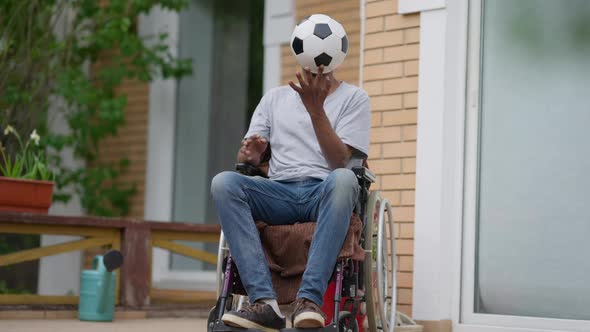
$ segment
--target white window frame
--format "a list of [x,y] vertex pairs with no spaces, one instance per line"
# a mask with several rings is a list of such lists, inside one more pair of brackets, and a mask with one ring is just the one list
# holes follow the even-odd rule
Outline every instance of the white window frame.
[[463,233],[461,305],[460,322],[457,326],[457,331],[499,332],[536,331],[590,331],[590,321],[532,317],[474,313],[475,277],[475,264],[477,208],[477,189],[479,134],[481,63],[481,41],[483,9],[483,0],[469,0],[469,28],[467,66],[467,79],[465,147]]

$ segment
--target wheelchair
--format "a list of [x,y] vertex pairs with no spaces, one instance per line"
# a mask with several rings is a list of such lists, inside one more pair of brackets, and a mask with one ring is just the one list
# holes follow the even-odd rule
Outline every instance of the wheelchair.
[[[325,328],[315,329],[307,329],[285,328],[282,332],[315,331],[340,331],[353,332],[369,330],[371,332],[393,332],[396,324],[400,318],[396,311],[396,277],[394,224],[390,202],[381,196],[379,191],[369,191],[370,186],[377,178],[367,167],[357,166],[350,168],[357,177],[360,190],[357,204],[353,213],[360,219],[361,225],[360,237],[355,239],[362,250],[360,255],[362,259],[338,258],[332,277],[324,296],[324,304],[322,309],[328,317]],[[223,324],[221,318],[225,312],[238,309],[247,304],[248,299],[239,279],[240,278],[222,231],[219,242],[217,268],[217,303],[210,311],[207,322],[208,332],[248,332],[259,331],[233,327]],[[238,172],[247,175],[261,175],[252,167],[240,163],[236,168]],[[271,230],[275,227],[292,227],[296,225],[268,226]],[[278,304],[286,304],[296,299],[290,298]],[[273,276],[273,286],[277,287]]]

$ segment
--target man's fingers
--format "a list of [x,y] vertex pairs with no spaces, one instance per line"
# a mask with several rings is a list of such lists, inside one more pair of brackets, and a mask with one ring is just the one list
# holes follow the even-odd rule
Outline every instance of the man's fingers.
[[258,153],[263,153],[267,146],[267,140],[264,138],[260,138],[254,142],[252,148],[250,149]]
[[332,85],[332,79],[331,81],[330,77],[326,77],[324,81],[325,86],[326,90],[326,92],[329,92]]
[[241,154],[245,161],[250,162],[254,161],[260,157],[261,153],[263,153],[266,148],[268,143],[267,139],[258,134],[255,134],[243,140],[242,141],[242,145],[239,150],[240,155]]
[[300,72],[298,72],[297,71],[296,76],[299,82],[301,88],[303,88],[308,86],[308,81],[307,83]]
[[253,157],[251,152],[250,149],[243,148],[241,149],[240,150],[241,154],[245,157],[246,161],[252,161]]
[[252,142],[260,139],[262,137],[258,134],[254,134],[249,137],[243,139],[242,142],[242,146],[247,147],[249,147]]
[[331,82],[330,83],[330,79],[329,75],[325,74],[323,74],[323,77],[321,81],[321,85],[327,90],[325,91],[329,91]]
[[255,140],[252,136],[247,138],[242,141],[242,145],[246,147],[250,146],[250,144]]
[[297,78],[299,82],[301,89],[303,90],[309,86],[308,82],[305,81],[302,76],[301,73],[297,72],[296,75]]
[[259,136],[253,141],[253,145],[255,145],[257,147],[267,144],[267,142],[266,138],[262,137],[263,136]]
[[318,73],[316,77],[316,81],[319,83],[323,82],[324,78],[323,71],[324,73],[324,65],[320,65],[318,69]]
[[304,68],[304,73],[306,81],[307,84],[308,82],[308,85],[311,85],[313,81],[313,77],[311,71],[309,67],[305,67],[307,68]]
[[289,83],[288,83],[290,87],[298,93],[302,93],[303,91],[302,89],[293,83],[293,81],[289,81]]

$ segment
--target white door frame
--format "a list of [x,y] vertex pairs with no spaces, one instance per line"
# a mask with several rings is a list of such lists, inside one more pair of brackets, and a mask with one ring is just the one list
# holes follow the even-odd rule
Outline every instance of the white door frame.
[[398,13],[403,14],[420,13],[420,45],[418,111],[418,137],[417,141],[414,264],[412,313],[415,320],[436,322],[450,320],[456,325],[459,321],[462,222],[464,125],[467,24],[466,0],[443,1],[437,0],[399,0]]

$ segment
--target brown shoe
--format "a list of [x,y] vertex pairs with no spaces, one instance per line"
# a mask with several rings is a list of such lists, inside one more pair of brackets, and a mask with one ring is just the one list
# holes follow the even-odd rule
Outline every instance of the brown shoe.
[[223,323],[229,326],[261,330],[267,332],[274,332],[279,330],[285,328],[286,324],[285,318],[280,318],[270,305],[263,303],[254,303],[240,310],[229,312],[223,315],[222,319]]
[[303,298],[298,300],[294,303],[295,307],[292,317],[292,323],[295,328],[321,328],[325,326],[326,316],[318,305],[311,301]]

